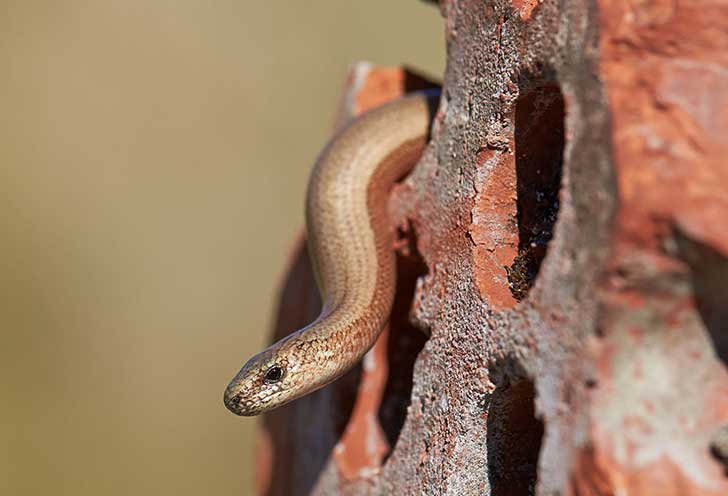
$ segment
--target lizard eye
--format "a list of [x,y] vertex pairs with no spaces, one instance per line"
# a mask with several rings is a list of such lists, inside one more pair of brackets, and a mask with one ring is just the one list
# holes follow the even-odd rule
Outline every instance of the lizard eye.
[[272,365],[265,373],[264,378],[264,382],[270,384],[279,382],[283,377],[285,372],[283,368],[277,365]]

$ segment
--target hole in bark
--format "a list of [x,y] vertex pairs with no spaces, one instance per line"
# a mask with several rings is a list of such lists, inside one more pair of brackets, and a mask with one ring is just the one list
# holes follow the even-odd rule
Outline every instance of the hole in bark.
[[728,366],[728,305],[726,305],[726,294],[728,294],[728,258],[704,244],[692,240],[680,233],[676,233],[675,238],[678,248],[679,256],[689,265],[692,288],[698,312],[709,337],[711,338],[716,355],[722,361],[724,365]]
[[404,423],[411,398],[414,365],[417,357],[427,341],[428,337],[410,322],[409,315],[414,297],[417,279],[427,274],[427,266],[416,248],[416,236],[412,227],[408,226],[407,232],[399,232],[401,238],[407,239],[407,248],[404,254],[397,252],[397,270],[398,274],[397,289],[391,318],[389,339],[387,347],[388,363],[388,375],[378,414],[380,424],[389,444],[389,451],[385,456],[383,462],[388,458],[396,443]]
[[510,290],[516,300],[524,299],[534,282],[547,251],[547,245],[551,239],[559,208],[559,192],[561,184],[564,143],[564,121],[565,115],[563,95],[556,84],[533,85],[533,82],[523,81],[520,86],[521,96],[517,99],[515,117],[515,141],[517,192],[518,254],[507,269]]
[[539,453],[544,430],[543,424],[535,415],[534,403],[535,395],[534,384],[529,380],[523,379],[515,383],[499,386],[491,396],[488,408],[487,426],[488,474],[492,496],[515,496],[535,494]]

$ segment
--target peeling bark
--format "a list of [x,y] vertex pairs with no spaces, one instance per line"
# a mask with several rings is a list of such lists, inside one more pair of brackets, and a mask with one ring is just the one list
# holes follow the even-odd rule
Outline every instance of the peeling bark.
[[[378,494],[609,495],[613,494],[728,495],[728,482],[719,438],[728,419],[728,168],[724,163],[728,152],[728,30],[728,7],[722,2],[532,1],[443,0],[441,4],[448,46],[448,64],[430,146],[412,174],[395,189],[389,204],[393,225],[398,226],[398,294],[390,326],[360,367],[330,386],[264,417],[258,488],[260,494]],[[360,65],[351,72],[337,122],[430,82],[405,71]],[[274,340],[314,319],[319,304],[303,241],[297,243],[284,284]]]

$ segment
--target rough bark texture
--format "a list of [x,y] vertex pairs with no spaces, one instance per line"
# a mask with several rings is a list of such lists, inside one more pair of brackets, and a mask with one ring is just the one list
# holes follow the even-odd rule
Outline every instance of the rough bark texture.
[[[728,477],[720,459],[728,459],[723,425],[728,423],[728,171],[728,30],[728,8],[724,2],[536,1],[442,0],[449,59],[431,144],[415,171],[393,193],[389,209],[399,232],[399,287],[390,327],[363,364],[337,383],[264,417],[258,488],[261,494],[375,494],[610,495],[615,494],[728,495]],[[427,83],[405,72],[358,65],[351,73],[338,121]],[[275,339],[316,318],[318,301],[303,242],[298,243],[284,284]]]

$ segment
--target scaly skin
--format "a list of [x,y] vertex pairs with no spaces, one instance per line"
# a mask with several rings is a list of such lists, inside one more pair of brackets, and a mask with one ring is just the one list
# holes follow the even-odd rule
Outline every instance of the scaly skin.
[[310,178],[306,206],[307,234],[314,268],[324,304],[320,316],[311,324],[279,341],[250,359],[229,384],[224,395],[225,406],[235,414],[249,416],[269,411],[331,383],[353,367],[373,345],[387,323],[391,311],[396,283],[395,256],[393,250],[393,230],[386,211],[387,199],[393,185],[413,167],[426,145],[432,115],[439,95],[435,93],[417,93],[366,113],[349,124],[330,141],[317,160]]

